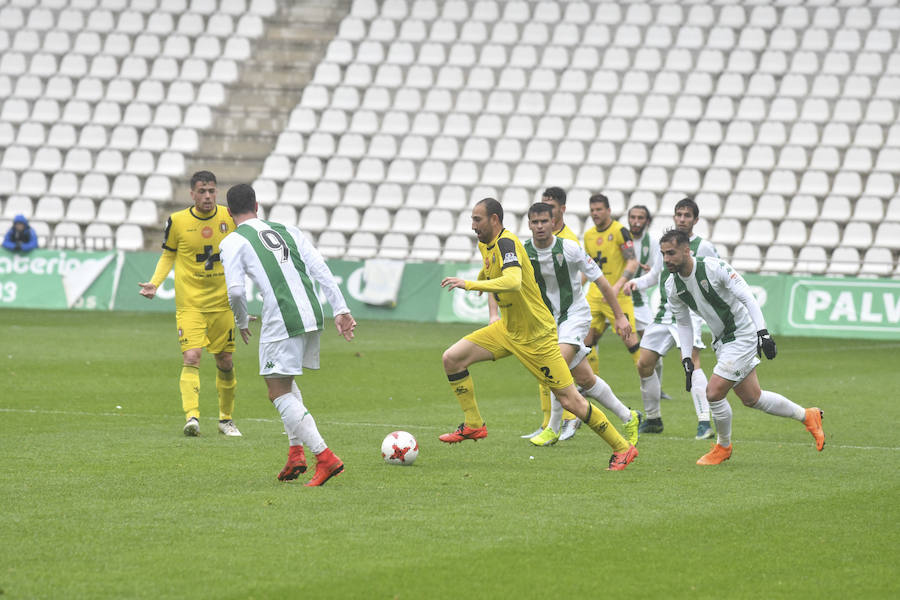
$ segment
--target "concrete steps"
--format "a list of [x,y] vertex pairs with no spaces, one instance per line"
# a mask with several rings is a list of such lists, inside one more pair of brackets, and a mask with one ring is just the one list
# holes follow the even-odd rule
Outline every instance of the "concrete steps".
[[[280,0],[279,11],[267,20],[264,36],[254,42],[251,58],[240,65],[238,81],[228,86],[226,102],[214,110],[212,127],[200,133],[199,151],[186,159],[185,176],[173,181],[173,201],[162,208],[161,212],[179,210],[190,204],[189,189],[190,175],[199,170],[209,170],[217,175],[220,203],[224,203],[226,190],[236,183],[251,183],[261,171],[264,160],[274,147],[302,93],[337,32],[339,23],[350,10],[351,0]],[[155,239],[153,230],[144,238]]]

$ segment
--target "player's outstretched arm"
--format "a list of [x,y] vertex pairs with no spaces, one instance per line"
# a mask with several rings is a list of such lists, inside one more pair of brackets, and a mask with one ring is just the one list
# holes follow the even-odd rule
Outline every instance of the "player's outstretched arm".
[[339,334],[343,336],[345,340],[350,341],[354,338],[354,330],[357,325],[356,321],[349,312],[336,315],[334,318],[335,325]]

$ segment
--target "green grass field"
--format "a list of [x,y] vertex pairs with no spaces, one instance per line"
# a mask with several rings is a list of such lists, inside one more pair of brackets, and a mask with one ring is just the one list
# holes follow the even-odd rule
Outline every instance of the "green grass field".
[[[490,438],[446,447],[436,437],[460,423],[462,414],[442,372],[441,351],[473,327],[462,325],[363,322],[349,345],[330,329],[323,338],[322,369],[298,379],[306,401],[328,443],[346,463],[346,472],[318,490],[275,481],[288,447],[278,415],[267,399],[253,344],[237,349],[238,395],[235,419],[245,437],[231,440],[215,433],[214,361],[206,355],[201,370],[202,438],[184,438],[177,382],[180,366],[173,315],[2,310],[0,314],[0,499],[0,594],[4,598],[526,598],[623,596],[633,598],[892,598],[900,595],[900,509],[900,439],[897,434],[900,342],[778,338],[779,358],[760,367],[762,387],[825,410],[826,449],[818,454],[802,424],[741,407],[733,396],[735,455],[719,468],[694,465],[709,443],[694,441],[695,419],[676,355],[668,356],[664,387],[676,399],[663,402],[666,433],[641,439],[639,457],[624,473],[605,472],[610,449],[586,427],[572,441],[538,449],[518,437],[540,423],[535,381],[513,358],[471,367]],[[641,408],[637,376],[618,340],[603,340],[604,377],[626,404]],[[380,441],[393,429],[407,429],[419,439],[420,456],[412,468],[389,466],[380,459]],[[715,357],[707,350],[702,356],[708,373]]]

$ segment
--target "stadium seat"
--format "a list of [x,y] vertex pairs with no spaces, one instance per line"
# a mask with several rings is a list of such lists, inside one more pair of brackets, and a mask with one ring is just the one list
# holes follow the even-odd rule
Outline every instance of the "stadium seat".
[[412,246],[409,255],[409,259],[421,261],[435,261],[440,257],[442,250],[441,242],[436,235],[427,233],[419,233],[414,237]]
[[118,198],[106,198],[101,201],[97,209],[96,220],[102,223],[118,224],[126,221],[127,209],[125,202]]
[[[339,258],[343,257],[346,251],[347,240],[344,233],[335,231],[323,231],[318,237],[316,244],[317,248],[325,258]],[[312,231],[315,230],[303,226],[302,214],[299,226],[301,230]]]
[[810,245],[831,249],[837,246],[840,239],[840,231],[837,223],[833,221],[817,221],[812,224],[808,241]]
[[759,247],[752,244],[743,243],[736,245],[731,255],[730,264],[737,270],[743,272],[759,272],[762,262],[762,256]]
[[894,222],[885,222],[878,225],[875,235],[873,246],[888,248],[894,251],[900,250],[900,223]]
[[865,252],[860,269],[860,275],[863,276],[869,275],[882,277],[889,276],[893,270],[894,262],[891,250],[879,247],[872,247]]
[[774,245],[767,248],[763,264],[760,268],[762,272],[785,273],[789,273],[793,270],[794,264],[794,251],[790,246],[782,245]]
[[749,221],[746,226],[742,240],[744,243],[764,247],[771,245],[775,240],[775,231],[772,222],[766,219],[755,218]]
[[122,224],[117,227],[115,234],[115,247],[119,250],[134,251],[141,250],[144,245],[143,232],[140,226],[133,224]]
[[824,248],[817,246],[804,246],[798,253],[794,271],[796,273],[800,273],[823,274],[826,270],[828,262],[826,252]]
[[400,260],[406,259],[409,253],[409,241],[406,235],[393,232],[385,234],[382,238],[378,250],[377,257],[380,258]]
[[710,239],[714,243],[719,244],[732,245],[743,238],[741,223],[736,219],[723,217],[716,220]]
[[828,275],[843,275],[852,276],[857,274],[860,269],[860,256],[857,248],[840,246],[833,250],[826,272]]

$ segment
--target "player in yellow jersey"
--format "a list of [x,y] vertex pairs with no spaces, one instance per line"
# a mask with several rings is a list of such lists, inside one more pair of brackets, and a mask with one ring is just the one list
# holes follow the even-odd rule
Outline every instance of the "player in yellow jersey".
[[[624,225],[612,219],[608,198],[602,194],[594,194],[589,198],[590,214],[595,226],[584,232],[584,246],[586,251],[601,268],[606,279],[611,283],[621,307],[628,319],[633,332],[623,340],[635,363],[637,363],[639,348],[639,339],[636,333],[633,302],[631,297],[622,291],[624,284],[631,279],[639,267],[630,233]],[[594,346],[607,326],[607,322],[614,322],[614,315],[612,309],[603,299],[598,288],[591,287],[587,295],[592,315],[591,329],[584,343],[590,347]],[[599,359],[594,348],[588,358],[595,372],[599,372]]]
[[[542,193],[541,201],[551,206],[552,210],[551,214],[553,235],[559,238],[568,239],[580,243],[576,234],[564,223],[564,216],[566,209],[566,191],[559,187],[548,187]],[[542,422],[540,427],[532,432],[519,437],[527,439],[532,438],[544,431],[549,424],[551,412],[551,392],[548,386],[539,383],[539,397],[542,414]],[[564,411],[562,425],[560,432],[560,442],[572,438],[581,423],[570,411]]]
[[226,207],[216,204],[216,176],[208,171],[199,171],[191,177],[191,197],[195,205],[170,215],[165,229],[162,254],[150,282],[139,283],[141,295],[151,300],[174,265],[175,283],[176,325],[183,361],[179,384],[186,421],[183,431],[186,436],[199,436],[199,365],[204,347],[214,355],[217,367],[216,385],[219,403],[219,432],[227,436],[236,437],[241,436],[232,419],[236,384],[232,356],[234,349],[234,318],[228,300],[223,267],[219,255],[219,242],[236,228]]
[[454,277],[442,279],[441,286],[451,291],[458,288],[493,293],[502,318],[462,338],[445,351],[442,358],[445,372],[466,418],[455,431],[438,437],[444,443],[456,443],[468,439],[476,440],[487,437],[487,430],[477,405],[472,378],[467,369],[470,364],[514,355],[541,382],[546,383],[553,391],[564,408],[571,411],[586,423],[612,447],[613,453],[609,461],[609,470],[622,470],[638,455],[637,449],[631,445],[612,427],[602,411],[594,409],[576,389],[570,372],[557,343],[555,322],[551,313],[544,303],[527,253],[518,238],[503,227],[503,208],[497,200],[488,197],[478,202],[472,210],[472,228],[478,239],[483,265],[476,282]]

